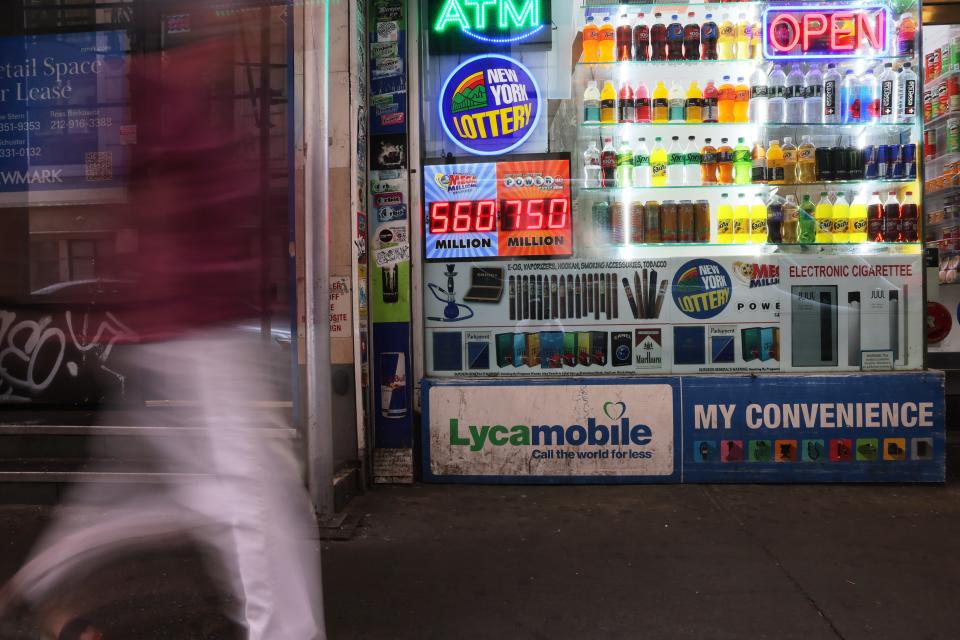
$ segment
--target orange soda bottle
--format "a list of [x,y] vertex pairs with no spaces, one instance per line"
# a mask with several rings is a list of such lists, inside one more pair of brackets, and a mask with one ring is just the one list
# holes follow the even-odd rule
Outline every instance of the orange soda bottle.
[[718,106],[718,119],[720,123],[729,123],[734,121],[735,86],[730,82],[730,76],[723,76],[722,82],[719,87]]

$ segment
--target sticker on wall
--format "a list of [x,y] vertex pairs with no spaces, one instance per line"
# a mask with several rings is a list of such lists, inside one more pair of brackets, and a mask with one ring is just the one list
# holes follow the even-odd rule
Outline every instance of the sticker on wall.
[[454,69],[446,79],[440,93],[439,108],[443,129],[448,138],[467,153],[478,155],[500,155],[516,149],[530,137],[539,121],[541,108],[541,94],[533,75],[524,65],[506,56],[490,54],[471,58]]
[[710,259],[695,259],[687,262],[678,269],[673,281],[672,294],[677,307],[687,316],[700,320],[711,318],[722,312],[731,299],[731,282],[730,277],[724,267]]

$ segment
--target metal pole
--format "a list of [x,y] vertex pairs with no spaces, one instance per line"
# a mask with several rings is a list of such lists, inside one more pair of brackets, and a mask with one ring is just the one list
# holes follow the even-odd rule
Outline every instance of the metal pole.
[[305,286],[306,308],[306,408],[307,476],[309,492],[316,512],[322,518],[332,517],[334,509],[332,415],[330,368],[329,281],[328,112],[329,17],[327,2],[304,4],[304,90],[303,113],[304,123],[305,251],[306,281]]

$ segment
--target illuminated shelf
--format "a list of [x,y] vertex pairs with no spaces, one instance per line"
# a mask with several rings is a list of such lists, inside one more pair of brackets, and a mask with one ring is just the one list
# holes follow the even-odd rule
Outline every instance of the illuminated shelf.
[[[586,62],[581,60],[576,63],[578,67],[658,66],[673,66],[713,64],[726,65],[761,65],[768,64],[768,60],[750,59],[743,60],[737,59],[726,59],[724,60],[639,60],[603,62]],[[912,61],[916,56],[911,55],[896,55],[892,56],[868,56],[850,59],[838,59],[838,68],[845,64],[854,64],[858,61],[863,60],[869,62],[896,61]],[[797,61],[791,60],[782,60],[782,65]]]
[[[729,127],[734,126],[777,128],[795,128],[799,127],[812,128],[826,127],[833,129],[860,129],[870,127],[877,127],[889,129],[910,129],[916,124],[906,123],[788,123],[782,122],[772,123],[732,122],[701,122],[669,121],[667,122],[615,122],[611,123],[597,122],[582,122],[581,127],[589,129],[625,127],[642,127],[687,126]],[[960,118],[960,112],[956,115]]]
[[580,8],[606,8],[621,7],[640,10],[645,10],[663,9],[680,10],[702,9],[708,12],[736,9],[745,9],[766,7],[767,2],[719,2],[703,3],[675,2],[647,3],[623,2],[608,0],[583,0]]
[[748,126],[752,123],[738,122],[697,122],[675,121],[667,122],[626,122],[604,123],[584,122],[581,126],[587,129],[626,127],[647,127],[651,128],[667,126],[673,126],[702,127],[700,126],[715,127]]
[[636,191],[678,190],[682,189],[695,190],[719,190],[759,188],[770,188],[785,189],[822,186],[854,184],[881,184],[899,185],[915,183],[916,179],[904,178],[906,179],[867,179],[820,181],[805,183],[783,184],[754,183],[746,184],[719,184],[697,185],[675,185],[632,187],[579,187],[580,191],[589,192],[612,193],[629,190]]
[[825,248],[832,247],[840,248],[863,247],[881,248],[888,247],[919,247],[924,243],[918,242],[874,242],[869,241],[857,243],[852,242],[840,243],[720,243],[715,242],[707,243],[631,243],[592,245],[587,248],[593,250],[603,250],[627,248],[701,247],[733,247],[746,248],[751,247],[771,249],[785,249],[809,247],[821,247]]
[[857,129],[869,127],[876,127],[898,129],[906,129],[914,126],[918,123],[893,123],[871,122],[849,123],[799,123],[777,122],[767,122],[759,126],[771,128],[815,127],[842,128]]

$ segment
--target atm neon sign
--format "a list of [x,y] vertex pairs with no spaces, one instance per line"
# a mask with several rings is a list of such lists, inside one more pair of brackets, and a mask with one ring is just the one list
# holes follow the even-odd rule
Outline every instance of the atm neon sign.
[[853,7],[849,6],[823,6],[813,7],[781,6],[767,9],[763,15],[763,44],[765,57],[777,59],[804,58],[824,58],[835,59],[885,55],[888,48],[888,26],[890,22],[889,11],[884,7]]
[[445,0],[432,23],[432,31],[437,34],[443,34],[449,29],[457,29],[465,36],[485,44],[508,44],[528,39],[545,29],[543,5],[550,0]]

